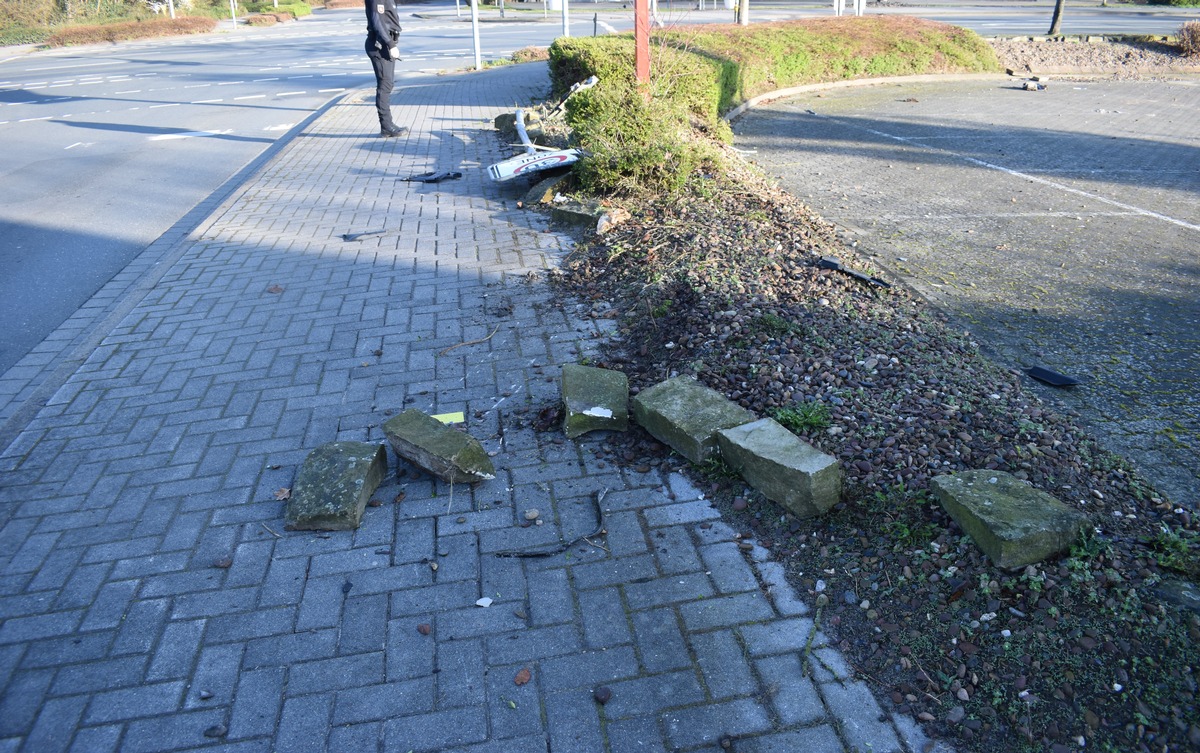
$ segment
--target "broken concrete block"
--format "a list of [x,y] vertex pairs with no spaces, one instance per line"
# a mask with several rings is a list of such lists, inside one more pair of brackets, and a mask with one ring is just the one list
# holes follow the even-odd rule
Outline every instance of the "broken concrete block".
[[593,430],[608,430],[625,431],[628,427],[628,379],[623,372],[573,364],[563,366],[561,384],[564,407],[564,432],[568,438],[574,438]]
[[493,479],[495,475],[494,466],[481,444],[468,434],[449,427],[436,419],[416,409],[410,409],[386,422],[383,426],[386,437],[396,454],[446,481],[472,483]]
[[930,484],[944,508],[985,553],[1001,568],[1015,568],[1035,563],[1068,549],[1088,524],[1087,516],[1064,504],[1046,492],[1038,490],[1007,473],[997,471],[975,470],[935,477]]
[[528,206],[551,203],[559,190],[564,188],[565,182],[569,180],[571,173],[564,174],[547,177],[536,183],[525,195],[523,199],[523,205]]
[[551,215],[554,220],[568,225],[585,226],[589,228],[595,228],[600,217],[606,213],[606,209],[597,201],[577,201],[570,198],[560,202],[556,196],[551,203]]
[[755,421],[753,415],[715,391],[705,387],[690,377],[676,377],[642,391],[633,400],[634,417],[648,432],[694,463],[702,463],[717,452],[716,432]]
[[804,518],[820,515],[837,503],[841,494],[842,476],[837,460],[806,443],[773,419],[765,418],[757,421],[717,432],[719,449],[724,460],[741,475],[751,486],[769,499],[778,503],[798,517]]
[[387,473],[386,449],[381,445],[356,442],[333,442],[313,450],[306,458],[293,485],[285,517],[285,528],[289,530],[352,530],[358,527],[367,502]]

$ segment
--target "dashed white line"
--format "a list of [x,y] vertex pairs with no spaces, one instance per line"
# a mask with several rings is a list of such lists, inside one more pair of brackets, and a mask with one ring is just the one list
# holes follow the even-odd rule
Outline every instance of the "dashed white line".
[[143,90],[127,90],[123,91],[119,91],[114,93],[116,95],[128,94],[137,93],[141,93]]
[[345,88],[333,88],[329,89],[322,89],[318,90],[318,93],[331,93],[342,92],[346,90]]
[[180,103],[167,103],[163,104],[150,105],[148,109],[156,109],[170,107],[175,107],[180,106]]
[[219,82],[215,85],[219,86],[234,85],[238,85],[245,84],[245,81],[232,81],[228,82]]
[[48,120],[52,119],[55,116],[45,116],[41,117],[21,119],[16,122],[30,122]]
[[256,79],[252,80],[252,83],[272,81],[276,81],[280,79],[277,77],[273,77],[271,78],[266,78]]
[[266,95],[261,94],[259,95],[250,95],[238,97],[234,97],[234,101],[240,101],[253,99],[266,98]]
[[193,101],[189,104],[204,104],[219,103],[225,101],[222,99],[209,99],[207,100],[203,100]]
[[213,85],[209,83],[203,83],[205,84],[200,84],[186,85],[182,88],[186,89],[199,88],[204,88]]
[[275,96],[280,97],[292,96],[299,95],[303,95],[307,92],[302,90],[303,91],[283,92],[279,93]]

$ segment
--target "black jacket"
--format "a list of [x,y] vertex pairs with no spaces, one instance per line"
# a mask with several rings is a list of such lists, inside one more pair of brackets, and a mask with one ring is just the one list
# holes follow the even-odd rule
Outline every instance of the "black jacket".
[[364,0],[367,22],[367,33],[366,50],[369,55],[385,58],[389,58],[389,49],[397,45],[401,28],[396,7],[395,0]]

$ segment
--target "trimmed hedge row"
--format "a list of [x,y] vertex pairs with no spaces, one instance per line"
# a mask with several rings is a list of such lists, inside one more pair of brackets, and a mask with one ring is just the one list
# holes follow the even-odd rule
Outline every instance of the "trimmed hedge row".
[[[312,8],[309,4],[301,2],[282,2],[276,7],[272,2],[247,3],[246,8],[250,13],[273,15],[290,14],[291,18],[298,18],[312,14]],[[291,20],[284,18],[279,18],[280,21]]]
[[550,72],[554,90],[560,97],[573,84],[595,74],[602,83],[570,100],[567,110],[568,121],[588,156],[575,169],[585,187],[598,193],[675,190],[685,184],[689,173],[716,158],[716,149],[702,137],[729,140],[729,127],[719,117],[755,95],[799,85],[848,79],[930,73],[1000,71],[1000,66],[989,44],[972,32],[958,27],[906,17],[837,18],[758,24],[752,26],[700,25],[655,32],[651,39],[651,78],[642,89],[634,81],[634,41],[631,35],[556,39],[550,50]]
[[175,19],[164,18],[96,25],[71,26],[58,29],[45,40],[45,46],[55,47],[103,42],[114,42],[156,37],[183,35],[210,32],[216,28],[218,22],[215,18],[195,17],[179,17]]

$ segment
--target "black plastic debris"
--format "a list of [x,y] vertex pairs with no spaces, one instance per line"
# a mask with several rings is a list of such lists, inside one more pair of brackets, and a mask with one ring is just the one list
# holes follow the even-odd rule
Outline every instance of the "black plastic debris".
[[1068,387],[1080,384],[1080,380],[1053,371],[1042,367],[1031,367],[1026,369],[1026,373],[1032,378],[1036,380],[1055,387]]
[[434,183],[461,178],[463,173],[455,171],[438,171],[419,174],[399,179],[401,180],[413,182]]
[[839,260],[832,257],[828,257],[822,256],[817,263],[818,268],[837,271],[868,284],[884,288],[890,288],[890,284],[883,280],[877,277],[873,277],[857,271],[844,267]]
[[383,230],[375,230],[358,233],[352,233],[342,234],[342,239],[347,242],[359,241],[365,238],[376,237],[386,234],[389,231]]

